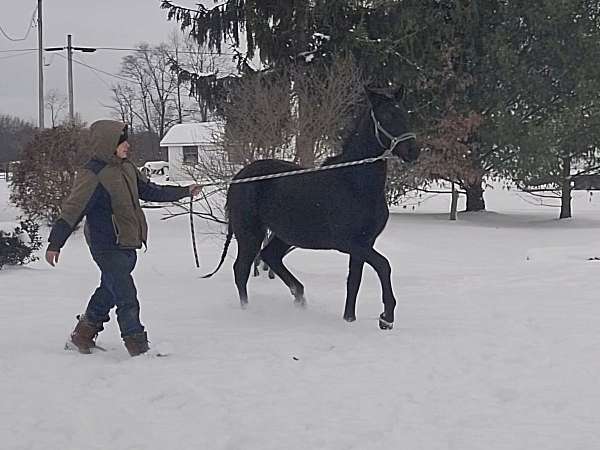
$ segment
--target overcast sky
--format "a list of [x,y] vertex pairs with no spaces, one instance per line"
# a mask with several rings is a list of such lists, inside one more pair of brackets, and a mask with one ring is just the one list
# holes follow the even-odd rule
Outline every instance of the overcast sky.
[[[110,47],[123,47],[130,48],[141,42],[156,44],[167,39],[172,30],[178,29],[176,22],[167,21],[167,10],[160,10],[160,0],[44,0],[43,14],[44,26],[44,47],[65,46],[67,34],[73,34],[73,46]],[[37,52],[33,51],[25,54],[1,52],[7,50],[37,48],[37,30],[33,29],[25,42],[11,42],[0,33],[0,113],[6,113],[28,119],[37,124],[38,110]],[[107,85],[119,81],[110,77],[74,63],[74,92],[75,109],[88,123],[110,116],[110,111],[102,105],[110,103],[110,91]],[[12,38],[24,37],[28,22],[38,0],[0,0],[0,26]],[[54,88],[67,95],[67,68],[66,60],[53,53],[46,53],[45,82],[46,92]],[[118,73],[121,59],[127,52],[99,51],[92,53],[74,52],[74,58],[110,73]],[[199,0],[176,0],[176,4],[193,8]],[[208,6],[215,5],[212,0],[203,2]],[[49,123],[48,113],[46,113],[46,127]],[[67,52],[59,52],[65,56]]]

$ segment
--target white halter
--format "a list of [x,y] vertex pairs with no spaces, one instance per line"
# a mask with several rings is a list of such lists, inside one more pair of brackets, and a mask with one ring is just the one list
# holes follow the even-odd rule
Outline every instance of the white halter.
[[[412,132],[408,132],[396,137],[383,128],[383,127],[377,119],[373,109],[371,109],[371,117],[373,121],[375,128],[375,136],[377,140],[382,147],[386,149],[384,153],[385,156],[391,155],[392,152],[398,143],[412,139],[416,139],[416,134]],[[391,141],[388,148],[383,143],[380,137],[380,132]]]

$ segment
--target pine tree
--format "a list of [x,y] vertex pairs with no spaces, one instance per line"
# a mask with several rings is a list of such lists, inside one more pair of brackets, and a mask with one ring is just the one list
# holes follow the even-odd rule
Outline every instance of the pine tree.
[[[162,7],[168,10],[168,17],[181,23],[181,27],[197,40],[199,45],[206,45],[211,49],[221,53],[226,42],[231,42],[238,55],[238,61],[243,73],[248,71],[249,61],[257,55],[268,70],[283,70],[291,74],[305,75],[310,71],[327,70],[339,56],[351,54],[365,73],[367,79],[380,86],[396,85],[399,79],[397,68],[401,61],[391,49],[395,43],[387,41],[382,47],[379,33],[385,33],[385,28],[393,29],[398,13],[397,2],[375,2],[339,0],[303,0],[289,1],[255,0],[251,1],[231,0],[211,9],[201,6],[196,10],[181,7],[168,0],[163,0]],[[318,141],[312,134],[300,129],[296,137],[297,161],[305,165],[313,165],[315,161],[315,147]],[[208,91],[219,92],[214,80],[183,73],[183,77],[194,82],[193,93],[207,95]],[[313,106],[299,97],[296,107],[297,114],[303,117]],[[247,45],[246,54],[241,54],[242,34]],[[228,79],[221,82],[221,87],[232,81]],[[379,27],[384,20],[386,27]],[[295,67],[289,71],[290,65]]]
[[513,79],[516,100],[504,113],[498,115],[499,127],[520,131],[514,142],[500,147],[511,159],[503,174],[512,178],[520,188],[539,196],[561,198],[561,218],[571,217],[571,187],[574,177],[582,174],[598,172],[600,168],[600,81],[597,75],[596,63],[600,58],[600,3],[590,0],[574,0],[562,2],[544,0],[533,6],[523,3],[519,16],[521,20],[513,24],[512,35],[515,43],[521,51],[506,55],[507,78]]

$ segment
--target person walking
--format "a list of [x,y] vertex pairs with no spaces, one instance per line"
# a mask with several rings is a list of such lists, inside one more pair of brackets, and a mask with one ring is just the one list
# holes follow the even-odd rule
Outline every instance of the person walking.
[[52,227],[45,258],[52,267],[58,263],[61,249],[80,221],[86,217],[84,232],[93,259],[101,271],[101,283],[89,300],[85,313],[77,316],[78,321],[66,346],[88,355],[96,347],[95,339],[109,320],[109,311],[116,306],[117,319],[124,345],[132,357],[149,351],[147,333],[140,320],[140,308],[135,284],[131,275],[137,260],[137,250],[147,245],[147,223],[139,201],[170,202],[200,193],[202,187],[197,184],[185,187],[156,185],[148,180],[129,159],[128,126],[122,122],[110,120],[101,120],[91,124],[90,133],[92,157],[77,174],[71,193],[62,206],[60,215]]

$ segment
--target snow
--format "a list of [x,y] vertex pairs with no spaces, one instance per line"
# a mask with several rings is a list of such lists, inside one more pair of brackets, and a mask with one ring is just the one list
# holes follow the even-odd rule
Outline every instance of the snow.
[[6,180],[0,178],[0,231],[6,233],[10,233],[14,232],[16,227],[20,226],[20,222],[18,219],[19,211],[15,207],[8,203],[8,196],[9,194]]
[[148,161],[142,166],[145,168],[149,170],[150,171],[158,171],[165,168],[168,168],[168,164],[169,165],[167,161]]
[[160,143],[161,147],[177,146],[192,145],[209,144],[213,143],[215,134],[220,132],[221,124],[218,122],[200,122],[194,123],[177,124],[170,128]]
[[0,222],[0,232],[7,233],[11,233],[15,231],[15,228],[19,226],[18,222],[15,220],[16,221],[6,222]]
[[315,32],[314,34],[313,32],[313,37],[317,39],[323,40],[327,40],[327,41],[331,40],[331,36],[326,34]]
[[[250,309],[241,311],[232,278],[233,244],[225,266],[211,280],[198,278],[215,267],[224,243],[219,226],[196,222],[202,270],[194,269],[187,216],[161,222],[162,210],[147,211],[150,227],[148,252],[140,252],[135,277],[152,347],[170,354],[167,358],[129,357],[121,344],[114,319],[98,339],[108,351],[86,356],[61,349],[98,280],[98,272],[89,257],[81,231],[72,236],[54,269],[41,262],[0,271],[0,441],[5,449],[123,449],[295,449],[552,450],[600,448],[600,303],[598,299],[600,262],[586,259],[599,255],[600,204],[583,192],[576,195],[573,220],[556,221],[557,210],[536,208],[509,191],[495,190],[485,194],[491,213],[462,214],[456,222],[447,221],[448,198],[435,197],[414,211],[398,209],[376,245],[391,261],[398,304],[394,331],[381,332],[376,325],[381,308],[379,283],[372,270],[366,269],[357,305],[358,320],[350,325],[342,320],[347,259],[339,253],[296,250],[287,257],[288,265],[306,285],[308,308],[296,309],[285,286],[264,276],[249,280]],[[17,212],[0,201],[0,221],[14,221]],[[6,184],[0,183],[0,199],[7,198]]]

